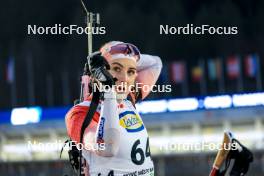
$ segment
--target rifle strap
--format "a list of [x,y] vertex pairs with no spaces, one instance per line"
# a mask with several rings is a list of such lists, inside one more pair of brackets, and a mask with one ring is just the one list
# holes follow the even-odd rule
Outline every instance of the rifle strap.
[[[93,94],[92,99],[90,106],[83,123],[81,129],[80,139],[80,143],[82,143],[84,132],[87,127],[88,127],[91,122],[94,115],[98,106],[100,98],[100,93],[99,91],[95,91]],[[79,168],[80,166],[79,171],[80,172],[79,175],[81,176],[82,174],[82,150],[80,150],[79,153],[79,165],[80,163]]]

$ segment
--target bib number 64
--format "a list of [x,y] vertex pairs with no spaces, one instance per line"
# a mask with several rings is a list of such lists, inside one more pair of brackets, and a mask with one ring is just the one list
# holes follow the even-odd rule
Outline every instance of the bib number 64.
[[[135,141],[135,142],[132,147],[131,154],[131,159],[134,164],[138,165],[142,165],[144,162],[146,157],[152,156],[151,155],[149,145],[149,138],[147,138],[147,140],[145,152],[144,152],[142,148],[138,147],[139,143],[140,145],[140,141],[139,139]],[[138,158],[136,157],[139,156]]]

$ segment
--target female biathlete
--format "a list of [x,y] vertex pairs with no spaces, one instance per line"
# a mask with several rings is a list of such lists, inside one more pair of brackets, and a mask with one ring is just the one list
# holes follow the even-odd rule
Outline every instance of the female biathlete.
[[[82,102],[72,107],[66,116],[66,122],[67,132],[70,138],[78,143],[81,142],[84,147],[82,154],[86,161],[85,175],[92,176],[154,176],[154,167],[149,148],[149,139],[147,131],[141,118],[135,107],[136,102],[145,98],[149,93],[152,86],[156,83],[162,67],[162,63],[159,57],[155,56],[141,54],[135,45],[127,43],[114,41],[105,44],[98,52],[92,54],[88,60],[89,69],[91,73],[91,77],[99,83],[97,84],[106,87],[101,90],[103,95],[88,127],[85,129],[82,142],[80,141],[81,129],[83,122],[91,104],[92,94]],[[148,87],[144,89],[136,88],[138,87]],[[138,83],[140,86],[133,86]]]

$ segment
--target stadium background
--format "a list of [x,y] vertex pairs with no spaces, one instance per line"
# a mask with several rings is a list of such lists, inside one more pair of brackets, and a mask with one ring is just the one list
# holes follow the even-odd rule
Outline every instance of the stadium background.
[[[264,2],[259,0],[251,1],[226,0],[222,1],[195,0],[187,1],[180,0],[176,1],[169,0],[165,1],[122,1],[114,0],[110,1],[89,1],[91,11],[101,13],[101,26],[106,26],[106,35],[100,35],[94,36],[94,47],[97,48],[107,41],[118,40],[133,43],[141,49],[142,53],[146,53],[160,56],[165,64],[157,84],[171,84],[173,88],[172,93],[152,93],[145,103],[139,104],[139,108],[149,132],[151,149],[154,159],[157,176],[183,175],[190,175],[197,176],[208,175],[216,152],[206,149],[199,151],[178,149],[168,150],[159,150],[160,143],[166,144],[170,142],[179,143],[201,141],[219,143],[222,139],[223,131],[229,129],[234,132],[235,136],[254,152],[255,161],[251,166],[248,175],[253,176],[259,176],[264,174],[264,155],[263,151],[264,141],[263,88],[264,58],[264,26],[263,22],[264,14]],[[27,25],[53,26],[55,24],[84,26],[84,15],[79,1],[34,1],[30,0],[26,2],[10,0],[1,3],[0,10],[0,98],[0,171],[6,175],[60,175],[67,174],[72,175],[70,166],[67,160],[67,152],[63,152],[63,159],[59,160],[59,149],[44,152],[38,149],[28,151],[28,141],[33,141],[46,143],[53,142],[63,142],[67,138],[64,121],[64,115],[79,95],[79,80],[86,57],[86,35],[27,35]],[[197,25],[208,24],[215,26],[237,26],[239,30],[238,35],[159,35],[159,25],[184,26],[189,23]],[[20,123],[28,123],[23,125],[14,125]]]

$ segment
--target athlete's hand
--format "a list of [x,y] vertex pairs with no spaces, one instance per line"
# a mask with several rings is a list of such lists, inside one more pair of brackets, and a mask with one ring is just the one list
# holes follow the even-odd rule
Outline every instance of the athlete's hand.
[[101,54],[100,52],[95,52],[90,55],[89,55],[87,59],[88,59],[88,64],[89,70],[90,72],[92,77],[93,77],[102,83],[102,84],[111,86],[115,84],[116,79],[114,78],[113,77],[108,71],[110,69],[110,65],[109,64],[106,60]]

